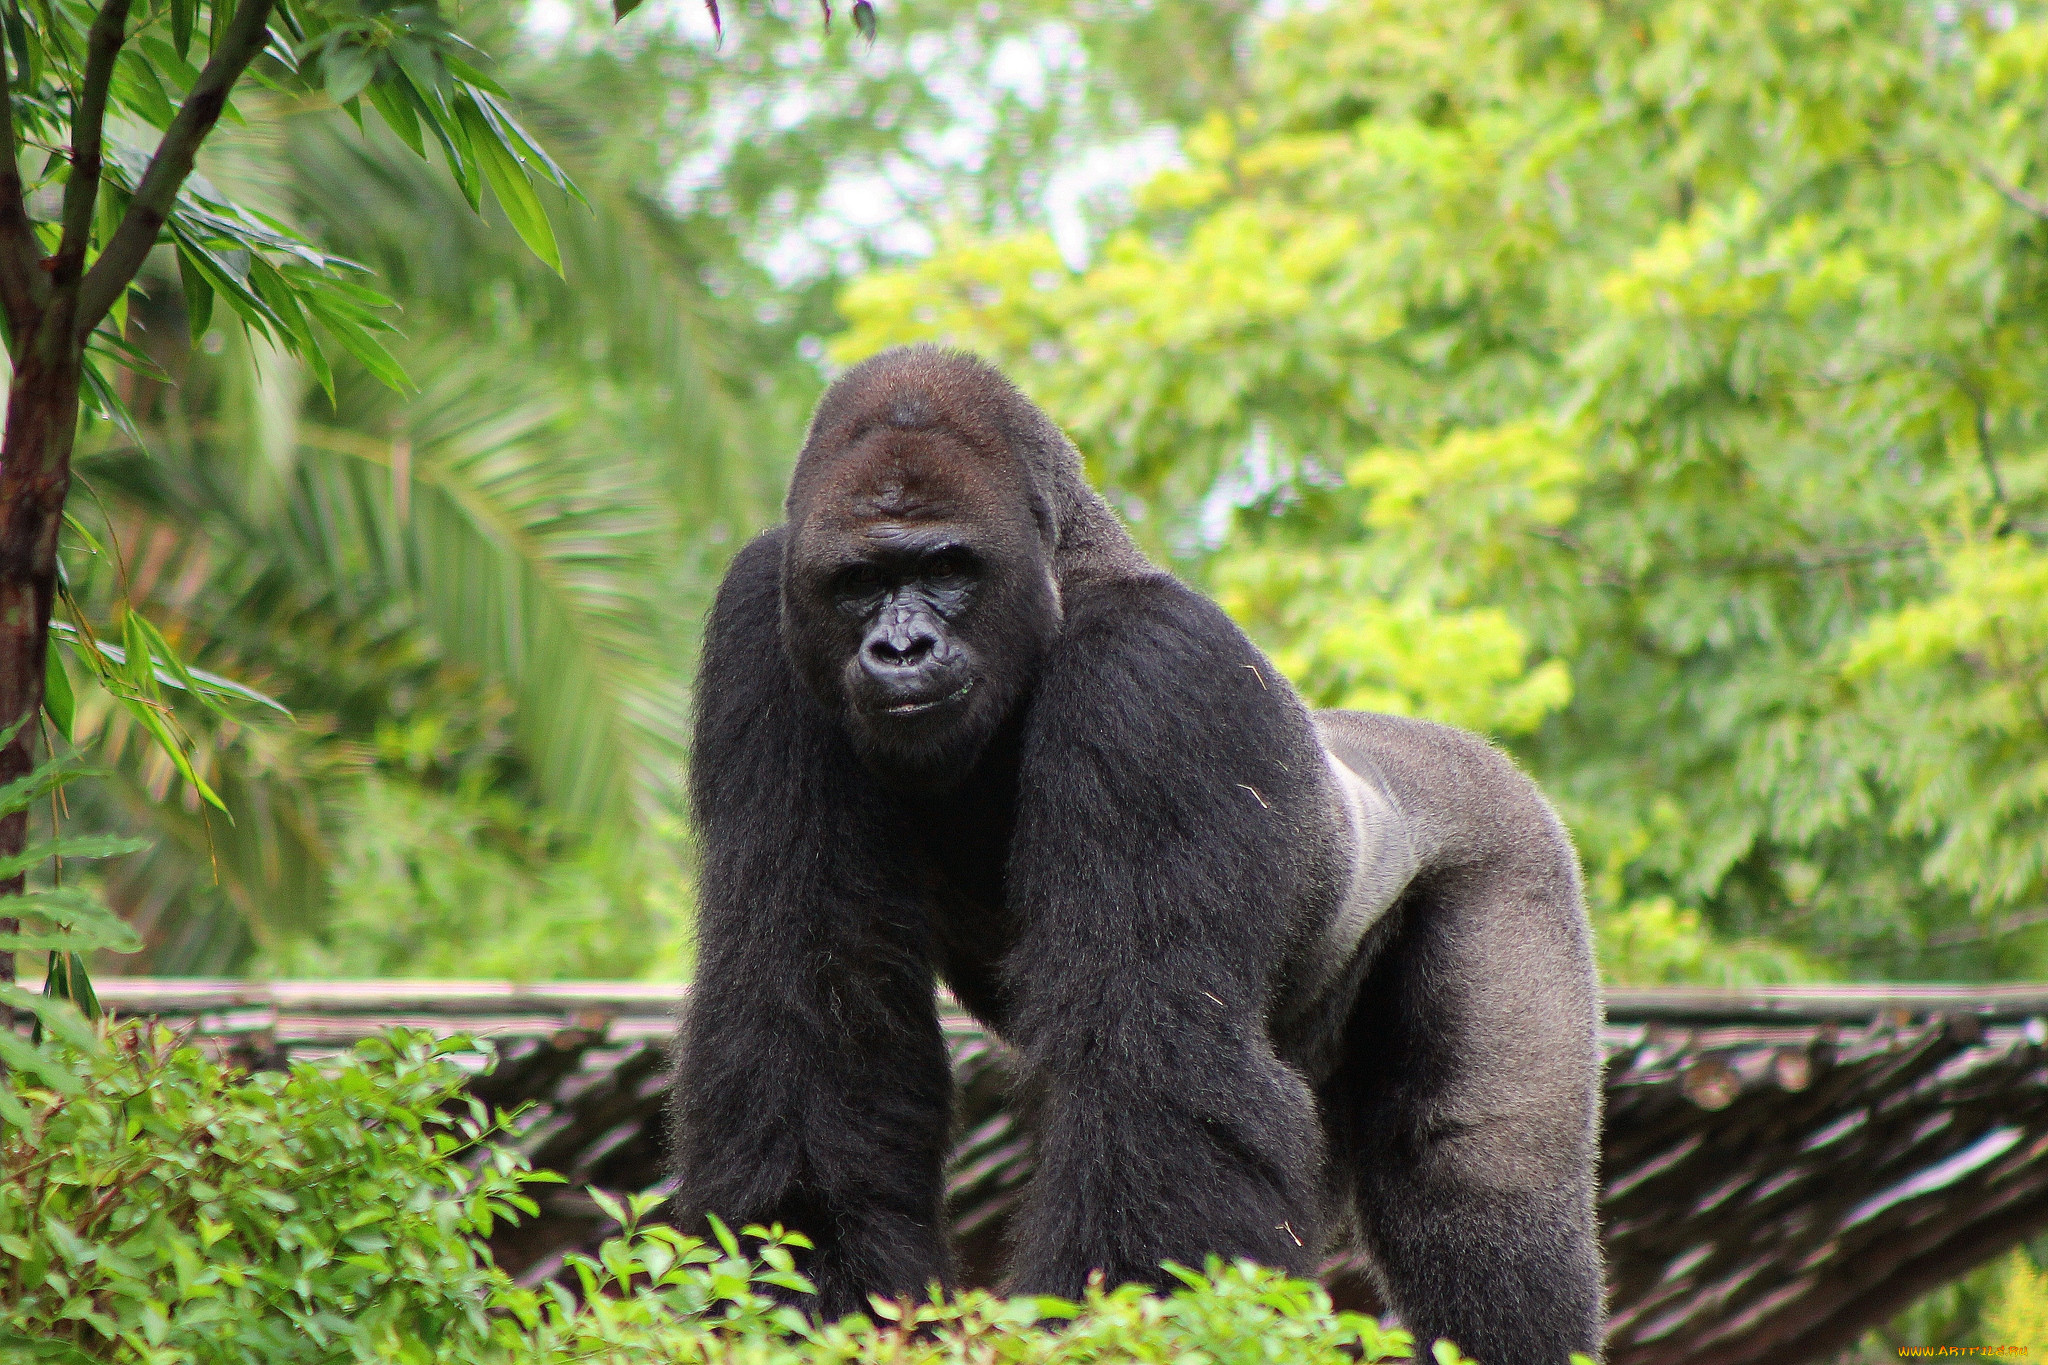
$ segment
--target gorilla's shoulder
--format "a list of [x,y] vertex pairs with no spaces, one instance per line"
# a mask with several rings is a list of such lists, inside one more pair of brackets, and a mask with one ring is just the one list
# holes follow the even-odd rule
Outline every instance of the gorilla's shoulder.
[[786,525],[778,524],[760,531],[736,552],[728,565],[727,577],[751,577],[763,573],[779,578],[787,531]]
[[1096,641],[1165,647],[1206,653],[1222,648],[1235,658],[1251,646],[1246,636],[1214,602],[1165,571],[1153,570],[1136,573],[1119,573],[1070,581],[1064,589],[1065,639],[1070,643],[1093,637]]

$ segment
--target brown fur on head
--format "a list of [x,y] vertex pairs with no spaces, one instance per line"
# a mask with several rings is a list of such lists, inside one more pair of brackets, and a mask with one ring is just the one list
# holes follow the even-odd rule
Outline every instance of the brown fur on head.
[[[1079,457],[1050,420],[989,364],[961,353],[923,346],[888,351],[851,369],[831,386],[817,408],[789,490],[782,590],[784,642],[813,695],[837,711],[870,767],[927,786],[942,786],[964,772],[1025,694],[1060,627],[1060,586],[1064,575],[1108,555],[1137,557],[1112,516],[1082,479]],[[930,564],[962,571],[934,577]]]

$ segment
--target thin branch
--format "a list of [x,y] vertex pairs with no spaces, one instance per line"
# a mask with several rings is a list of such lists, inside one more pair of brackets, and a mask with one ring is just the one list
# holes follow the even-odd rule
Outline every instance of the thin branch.
[[2021,912],[1985,924],[1956,929],[1940,931],[1928,935],[1926,943],[1929,948],[1940,948],[1961,946],[2000,936],[2017,930],[2048,923],[2048,907]]
[[2010,203],[2024,211],[2041,218],[2048,219],[2048,199],[2043,199],[2028,192],[2001,177],[1988,163],[1972,155],[1970,162],[1973,171],[1992,188]]
[[2010,519],[2007,495],[1993,446],[1988,405],[1984,397],[1974,385],[1963,382],[1961,387],[1973,409],[1975,436],[1980,456],[1990,487],[1992,503],[1998,518],[1995,533],[2002,536],[2010,532]]
[[199,147],[221,115],[234,84],[269,42],[268,23],[274,0],[242,0],[227,27],[160,142],[118,228],[86,276],[80,294],[76,333],[81,339],[91,333],[140,270],[171,212],[177,195],[192,170]]
[[102,175],[103,125],[114,67],[126,38],[125,27],[131,0],[106,0],[90,28],[84,76],[72,113],[73,130],[70,173],[65,192],[62,213],[62,234],[52,270],[53,282],[59,289],[75,281],[84,261]]
[[1831,546],[1756,556],[1675,560],[1630,577],[1600,565],[1593,551],[1569,533],[1559,528],[1535,527],[1530,533],[1592,563],[1582,575],[1582,583],[1625,589],[1647,586],[1672,573],[1716,575],[1788,571],[1801,574],[1816,573],[1847,565],[1932,553],[1932,547],[1920,536],[1886,541]]
[[6,55],[0,53],[0,309],[4,309],[11,335],[24,338],[32,331],[38,306],[48,289],[48,279],[39,268],[40,246],[25,208],[25,191],[19,168],[20,147],[12,118],[12,91]]

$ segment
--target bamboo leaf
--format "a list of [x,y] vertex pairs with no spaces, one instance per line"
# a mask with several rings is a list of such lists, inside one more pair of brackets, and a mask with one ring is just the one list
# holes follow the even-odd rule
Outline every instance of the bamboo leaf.
[[509,112],[500,98],[480,89],[470,91],[482,112],[507,146],[522,162],[539,164],[549,180],[587,208],[588,201],[569,176],[525,130]]
[[[49,958],[43,990],[45,998],[70,1001],[88,1021],[102,1018],[103,1011],[93,986],[83,956],[76,952],[53,952]],[[40,1037],[34,1037],[31,1042],[40,1042]]]
[[332,404],[335,396],[331,367],[302,307],[296,289],[276,268],[260,257],[252,257],[250,276],[259,294],[285,322],[292,351],[303,360]]
[[280,342],[289,331],[288,324],[245,281],[246,270],[238,273],[231,268],[228,261],[182,230],[174,219],[173,230],[179,245],[181,261],[189,260],[197,274],[226,299],[237,314],[261,335]]
[[147,444],[124,400],[102,372],[98,359],[89,347],[82,368],[83,397],[89,410],[97,417],[112,422],[139,447],[147,448]]
[[117,698],[135,719],[148,731],[177,770],[203,799],[222,813],[233,824],[232,815],[216,793],[196,772],[183,746],[173,733],[164,717],[152,703],[141,698],[122,696]]
[[406,62],[407,47],[400,45],[393,50],[401,65],[406,91],[427,128],[441,144],[457,182],[472,210],[481,211],[482,178],[475,157],[470,151],[466,134],[447,104],[442,92],[430,81],[423,87],[421,78]]
[[57,732],[68,742],[72,739],[75,711],[75,698],[59,652],[53,648],[46,648],[45,691],[43,706]]
[[189,669],[154,623],[136,613],[131,612],[128,619],[140,622],[141,631],[147,641],[153,664],[152,673],[167,670],[176,680],[175,685],[189,692],[209,710],[224,719],[233,719],[233,715],[220,705],[211,691],[200,686]]
[[[289,718],[293,714],[282,703],[262,692],[234,680],[200,669],[188,669],[186,675],[202,689],[265,706]],[[124,665],[129,655],[123,647],[104,642],[90,641],[70,622],[52,621],[50,632],[82,655],[98,654],[116,666]],[[187,684],[169,670],[153,670],[158,684],[179,688]]]
[[396,87],[405,77],[396,73],[386,73],[371,82],[365,93],[388,127],[418,155],[425,157],[425,146],[417,114],[402,89]]
[[545,212],[528,179],[525,167],[465,90],[456,99],[457,110],[468,139],[506,217],[533,253],[560,275],[562,270],[559,248]]
[[335,43],[326,49],[320,61],[320,71],[325,92],[336,104],[345,104],[360,94],[376,75],[377,63],[366,49],[355,44]]
[[64,522],[83,543],[87,551],[96,556],[104,555],[104,548],[90,530],[86,527],[68,510],[63,513]]
[[188,54],[193,31],[197,0],[171,0],[172,42],[179,56],[183,58]]
[[122,661],[122,677],[138,697],[155,697],[157,692],[150,654],[148,633],[140,615],[131,608],[123,612],[122,624],[125,656]]
[[329,335],[362,364],[381,382],[393,390],[403,392],[413,387],[411,380],[401,365],[378,341],[358,324],[323,315],[322,320],[328,327]]
[[201,342],[210,324],[214,298],[214,289],[189,257],[181,244],[177,252],[182,287],[191,339],[195,345]]
[[[90,835],[44,841],[16,855],[0,859],[0,882],[19,875],[52,858],[102,858],[140,851],[151,846],[149,841],[125,836],[103,835]],[[9,904],[19,904],[21,899],[17,898]]]

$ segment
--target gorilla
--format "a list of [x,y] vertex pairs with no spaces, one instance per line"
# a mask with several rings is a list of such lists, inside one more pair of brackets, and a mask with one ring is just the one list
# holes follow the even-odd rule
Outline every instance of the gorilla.
[[1065,436],[994,367],[952,350],[918,346],[888,351],[843,373],[817,406],[788,491],[785,520],[737,553],[710,612],[697,691],[691,796],[702,861],[697,966],[680,1033],[672,1135],[679,1225],[783,1223],[815,1242],[801,1262],[828,1317],[948,1281],[943,1202],[952,1082],[934,997],[939,982],[1013,1049],[1039,1162],[1013,1225],[1008,1288],[1076,1298],[1091,1276],[1161,1284],[1161,1263],[1242,1257],[1304,1275],[1344,1244],[1364,1251],[1384,1296],[1422,1343],[1446,1336],[1489,1365],[1562,1364],[1570,1352],[1598,1353],[1603,1294],[1594,1223],[1599,1001],[1574,847],[1540,793],[1480,738],[1416,719],[1311,711],[1219,608],[1147,560],[1092,488]]

